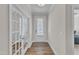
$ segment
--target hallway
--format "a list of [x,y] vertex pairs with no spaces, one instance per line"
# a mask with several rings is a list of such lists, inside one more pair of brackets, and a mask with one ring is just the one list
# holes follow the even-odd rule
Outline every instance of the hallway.
[[7,55],[69,55],[74,54],[74,53],[73,49],[74,45],[72,38],[72,33],[73,29],[72,29],[73,27],[72,20],[73,22],[72,17],[72,13],[71,9],[72,11],[72,6],[70,5],[62,4],[64,5],[60,4],[61,5],[53,4],[22,4],[24,5],[18,4],[6,4],[8,5],[3,4],[5,5],[0,5],[0,17],[1,21],[0,22],[1,26],[0,27],[1,27],[0,34],[0,54]]
[[54,53],[47,42],[34,42],[31,47],[30,49],[29,47],[25,55],[54,55]]

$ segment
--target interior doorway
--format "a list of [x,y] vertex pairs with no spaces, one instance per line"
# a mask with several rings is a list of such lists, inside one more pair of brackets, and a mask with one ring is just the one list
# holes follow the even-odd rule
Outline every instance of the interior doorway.
[[74,20],[74,53],[75,55],[79,55],[79,8],[75,7],[77,8],[73,8],[73,15],[74,17],[73,16]]

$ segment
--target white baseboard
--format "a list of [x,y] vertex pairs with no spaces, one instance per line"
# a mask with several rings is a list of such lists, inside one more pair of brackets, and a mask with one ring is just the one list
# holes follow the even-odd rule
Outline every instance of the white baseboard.
[[56,51],[55,50],[52,45],[52,43],[53,42],[49,41],[48,42],[55,55],[57,55]]

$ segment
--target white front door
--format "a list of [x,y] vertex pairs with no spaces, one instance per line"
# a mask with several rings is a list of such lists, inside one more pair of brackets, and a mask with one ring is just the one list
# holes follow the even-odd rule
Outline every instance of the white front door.
[[33,37],[34,35],[33,41],[37,41],[38,42],[43,41],[47,41],[47,21],[46,16],[35,16],[33,20],[35,21],[33,22],[34,28],[34,34]]

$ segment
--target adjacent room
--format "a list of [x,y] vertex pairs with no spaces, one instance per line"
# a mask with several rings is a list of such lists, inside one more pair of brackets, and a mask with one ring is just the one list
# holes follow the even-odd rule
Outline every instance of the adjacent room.
[[79,55],[79,6],[78,8],[79,5],[73,5],[73,9],[74,19],[74,54],[75,54]]

